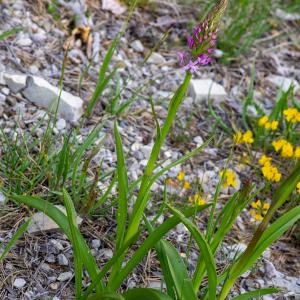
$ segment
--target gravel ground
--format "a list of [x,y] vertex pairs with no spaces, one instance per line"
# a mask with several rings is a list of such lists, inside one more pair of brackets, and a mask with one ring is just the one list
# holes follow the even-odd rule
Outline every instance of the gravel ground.
[[[112,65],[121,63],[122,67],[101,100],[88,124],[81,131],[77,139],[83,139],[98,122],[107,119],[101,138],[106,134],[107,138],[103,147],[95,158],[95,162],[104,159],[102,167],[108,170],[115,167],[116,160],[112,130],[114,116],[107,113],[115,86],[119,83],[122,89],[121,101],[125,102],[134,95],[138,96],[127,112],[120,117],[119,127],[126,153],[131,153],[127,162],[130,180],[135,180],[140,176],[149,156],[155,132],[149,97],[153,97],[159,121],[163,120],[167,112],[168,98],[180,83],[184,75],[177,65],[176,52],[191,17],[195,17],[190,10],[161,2],[155,9],[138,9],[134,15],[113,59]],[[0,31],[21,26],[25,29],[0,44],[0,72],[38,76],[57,87],[67,39],[72,38],[74,11],[60,6],[60,19],[56,21],[46,10],[45,1],[16,1],[2,0],[0,6]],[[224,88],[227,94],[223,102],[214,102],[215,108],[229,125],[233,119],[238,122],[251,76],[252,64],[256,66],[255,100],[267,110],[271,109],[280,84],[273,76],[282,76],[287,80],[293,78],[300,83],[300,48],[293,43],[294,36],[285,34],[296,25],[292,22],[281,22],[277,30],[257,41],[248,57],[229,66],[223,66],[216,61],[210,66],[205,67],[194,77],[200,79],[210,79]],[[26,233],[19,241],[0,267],[0,299],[72,299],[74,278],[71,246],[65,235],[56,230]],[[83,36],[75,36],[73,47],[69,50],[64,79],[64,90],[81,97],[86,105],[95,87],[99,68],[108,48],[126,18],[125,13],[119,16],[101,8],[100,1],[86,1],[92,18],[80,20],[91,27],[90,39],[85,40]],[[266,251],[254,270],[243,275],[232,295],[255,288],[279,286],[285,289],[280,297],[263,297],[263,299],[300,299],[299,246],[291,237],[291,232]],[[205,141],[212,132],[212,121],[205,101],[196,100],[191,93],[186,99],[160,157],[162,163],[170,162]],[[36,137],[41,137],[46,127],[45,109],[35,105],[21,93],[15,93],[2,82],[0,77],[0,124],[4,132],[13,134],[15,125],[19,122],[19,133],[30,131],[38,121],[41,125],[35,131]],[[180,169],[184,170],[189,181],[193,182],[200,177],[208,200],[218,181],[219,171],[224,167],[231,146],[230,140],[220,131],[219,136],[198,156],[181,166],[171,170],[166,176],[175,178]],[[100,267],[112,256],[114,233],[115,229],[113,217],[110,213],[101,218],[85,218],[80,226]],[[249,239],[254,228],[248,211],[244,211],[218,254],[218,268],[220,272]],[[122,288],[144,286],[159,288],[161,275],[155,252],[150,253],[127,280]],[[28,208],[5,204],[0,211],[0,242],[6,242],[28,214]],[[185,226],[179,225],[168,237],[182,253],[186,252],[189,236]],[[59,141],[62,135],[74,125],[60,115],[55,132]],[[153,189],[155,197],[149,205],[149,215],[159,199],[165,176],[158,180]],[[168,37],[145,65],[143,62],[148,53],[161,39],[164,33],[172,28]],[[189,261],[190,272],[194,270],[198,252],[193,244]],[[93,62],[87,73],[79,92],[78,88],[81,74],[85,71],[92,58]],[[247,178],[247,170],[239,170],[238,164],[231,166],[238,171],[240,182]],[[233,190],[223,190],[221,203],[225,201]],[[197,220],[202,229],[208,216],[204,215]],[[87,275],[82,284],[88,285]],[[181,197],[185,201],[186,195],[182,193]]]

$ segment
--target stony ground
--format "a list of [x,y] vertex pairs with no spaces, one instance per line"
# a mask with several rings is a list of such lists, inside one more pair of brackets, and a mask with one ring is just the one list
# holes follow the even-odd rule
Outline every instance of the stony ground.
[[[67,40],[73,39],[73,45],[69,51],[64,77],[64,90],[70,93],[65,98],[74,99],[72,95],[80,97],[86,105],[95,86],[100,65],[109,46],[121,27],[126,17],[126,13],[119,15],[102,7],[100,1],[86,1],[92,19],[82,19],[91,29],[90,37],[86,39],[77,33],[72,35],[72,29],[76,27],[73,16],[75,12],[69,7],[60,6],[59,17],[56,21],[46,8],[45,1],[15,1],[3,0],[0,5],[0,32],[21,26],[25,29],[0,44],[0,122],[4,132],[12,134],[17,123],[19,133],[30,131],[38,121],[41,125],[34,131],[37,137],[42,135],[46,127],[45,110],[35,103],[32,93],[25,93],[29,76],[39,76],[57,88]],[[137,95],[129,109],[120,118],[120,130],[126,153],[131,153],[127,162],[130,180],[135,180],[141,174],[149,156],[155,131],[149,99],[152,95],[159,120],[163,120],[167,111],[168,97],[177,87],[184,75],[177,65],[176,53],[191,17],[196,18],[198,11],[163,2],[151,8],[138,9],[135,13],[113,59],[112,65],[118,63],[122,65],[109,89],[105,93],[86,127],[80,133],[77,139],[83,139],[97,123],[103,120],[107,121],[99,140],[106,134],[107,138],[104,146],[96,156],[95,161],[104,160],[103,166],[107,171],[115,166],[116,158],[112,133],[112,126],[115,116],[109,113],[109,104],[117,83],[122,87],[121,101],[125,102]],[[256,81],[254,99],[270,111],[279,87],[283,84],[288,86],[293,78],[297,89],[300,79],[300,50],[295,41],[294,22],[279,21],[274,30],[256,42],[249,56],[229,66],[218,65],[218,57],[211,66],[205,67],[194,77],[190,93],[185,101],[160,158],[163,163],[168,163],[205,141],[211,135],[213,120],[209,114],[206,102],[207,90],[200,79],[212,80],[215,85],[212,91],[215,108],[228,124],[239,122],[240,115],[251,77],[252,66],[256,66]],[[49,231],[33,230],[22,237],[4,262],[0,264],[0,299],[73,299],[73,282],[72,248],[66,237],[54,228]],[[235,293],[259,287],[278,286],[285,289],[279,298],[267,297],[263,299],[300,299],[299,246],[295,240],[286,235],[266,252],[254,271],[245,274],[236,287]],[[168,173],[168,177],[175,177],[180,169],[184,170],[189,181],[194,182],[200,177],[207,199],[211,197],[218,180],[219,171],[224,167],[231,145],[227,136],[220,131],[218,136],[203,153],[182,166],[174,168]],[[109,214],[104,217],[86,218],[81,222],[81,230],[85,235],[100,267],[112,256],[114,225],[113,220]],[[220,271],[239,249],[243,249],[255,226],[250,221],[250,215],[246,210],[239,219],[232,233],[218,255]],[[155,255],[152,251],[125,283],[124,288],[138,286],[160,287],[160,272]],[[0,219],[0,242],[7,242],[17,227],[28,215],[28,208],[6,204],[1,206]],[[168,237],[184,254],[188,241],[188,233],[184,226],[179,226]],[[60,115],[55,132],[58,138],[76,123],[73,117]],[[165,32],[172,29],[167,38],[146,63],[142,63],[152,48],[159,43]],[[192,246],[189,265],[192,272],[198,254]],[[247,178],[247,170],[235,165],[241,181]],[[152,189],[158,194],[166,177],[162,177]],[[223,190],[221,202],[226,200],[232,191]],[[204,227],[206,216],[199,218],[199,226]],[[82,72],[87,73],[79,89]],[[182,194],[178,201],[186,201],[187,196]],[[151,214],[151,205],[155,205],[155,198],[148,208]],[[90,68],[86,71],[89,61],[93,61]]]

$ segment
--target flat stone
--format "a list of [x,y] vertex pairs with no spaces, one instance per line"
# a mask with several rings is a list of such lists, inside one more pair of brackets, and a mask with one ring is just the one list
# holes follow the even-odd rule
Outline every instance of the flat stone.
[[108,10],[112,12],[112,13],[116,15],[120,15],[124,13],[127,9],[119,0],[102,0],[102,9],[104,10]]
[[17,288],[22,288],[26,285],[26,281],[22,278],[16,278],[13,283],[13,286]]
[[3,87],[1,90],[1,93],[7,96],[9,95],[10,91],[7,87]]
[[219,84],[214,82],[210,79],[192,79],[190,83],[189,90],[189,92],[195,103],[196,102],[201,102],[205,101],[209,98],[208,97],[218,101],[218,102],[226,100],[227,94],[223,86]]
[[[33,215],[32,220],[27,229],[28,233],[35,233],[43,231],[47,231],[52,230],[60,228],[59,227],[55,222],[42,212],[38,212]],[[56,207],[66,215],[66,208],[60,205],[56,205]],[[82,218],[78,216],[77,217],[77,223],[79,226],[82,222]]]
[[66,281],[72,278],[73,277],[73,273],[71,272],[63,272],[65,273],[61,273],[58,277],[57,280],[60,281]]
[[140,40],[136,40],[132,42],[130,46],[131,46],[131,48],[135,50],[137,52],[143,53],[142,52],[144,51],[144,47]]
[[271,75],[267,77],[267,81],[280,88],[285,92],[288,91],[288,90],[293,83],[294,86],[294,92],[296,92],[300,87],[299,83],[294,79],[292,78],[288,78],[283,76]]
[[160,65],[160,64],[164,64],[166,61],[164,57],[160,54],[156,52],[153,52],[149,58],[148,61],[150,63]]
[[63,266],[67,266],[69,264],[68,260],[64,254],[59,254],[57,258],[58,258],[58,261],[59,265]]
[[[5,73],[4,78],[7,84],[11,91],[15,93],[21,92],[28,100],[40,106],[50,109],[55,110],[55,104],[58,98],[59,92],[59,88],[52,85],[47,81],[42,78],[34,76],[21,75],[9,74]],[[82,99],[69,93],[65,91],[62,91],[58,111],[59,113],[70,122],[77,122],[83,114],[83,103]]]

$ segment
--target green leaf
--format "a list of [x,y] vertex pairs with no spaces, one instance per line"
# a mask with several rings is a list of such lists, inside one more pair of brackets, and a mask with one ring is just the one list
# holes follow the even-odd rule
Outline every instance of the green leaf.
[[260,289],[253,291],[247,292],[236,297],[232,298],[232,300],[246,300],[260,297],[264,295],[276,293],[280,292],[280,289],[274,288],[263,288],[265,289]]
[[[164,280],[166,284],[168,294],[172,299],[176,299],[175,294],[174,282],[168,265],[167,256],[165,251],[163,247],[162,241],[160,241],[155,245],[155,249],[160,263],[160,265],[164,278]],[[154,231],[154,227],[152,225],[144,215],[144,221],[149,232],[151,233]],[[154,219],[151,223],[155,223]]]
[[[116,290],[122,283],[128,275],[140,262],[143,258],[148,252],[152,248],[154,248],[157,243],[162,237],[179,223],[180,223],[180,217],[174,216],[164,222],[153,231],[138,248],[134,253],[125,266],[121,269],[119,271],[114,278],[114,280],[109,281],[108,286],[111,290]],[[184,215],[188,217],[195,214],[195,208],[191,208],[184,211]],[[204,205],[198,208],[198,213],[210,206],[208,205]]]
[[241,274],[245,271],[249,269],[265,250],[269,246],[280,237],[298,220],[300,219],[300,206],[297,206],[286,213],[269,226],[264,232],[258,242],[256,246],[253,250],[251,256],[248,260],[245,266],[236,266],[239,270],[239,274]]
[[24,224],[23,223],[14,234],[10,240],[9,242],[4,249],[4,250],[0,256],[0,262],[4,259],[9,252],[10,250],[15,244],[20,237],[26,230],[31,221],[31,218],[29,218]]
[[[18,203],[22,203],[29,206],[34,208],[44,213],[56,223],[62,230],[67,236],[71,241],[72,239],[71,232],[68,220],[65,214],[62,212],[52,204],[50,202],[46,201],[41,198],[37,197],[17,195],[15,194],[11,196],[13,200],[17,201]],[[92,280],[96,279],[99,270],[96,263],[94,258],[91,253],[84,239],[80,233],[78,243],[82,251],[81,256],[82,254],[82,260]],[[100,282],[96,289],[100,292],[103,288],[103,284],[104,283]]]
[[90,300],[125,300],[125,298],[118,294],[114,292],[105,291],[103,292],[97,293],[96,295],[92,295],[87,299]]
[[[201,234],[195,224],[189,220],[179,211],[173,207],[169,206],[170,208],[177,217],[179,217],[182,222],[188,229],[194,238],[202,254],[205,264],[207,270],[208,278],[208,282],[209,300],[216,300],[217,280],[217,276],[215,262],[210,248],[206,240]],[[198,286],[194,286],[194,291],[198,293]],[[194,276],[198,276],[195,273]]]
[[79,241],[81,236],[77,225],[76,219],[77,217],[75,209],[72,201],[69,195],[65,189],[64,187],[63,189],[63,196],[67,214],[67,216],[69,223],[71,234],[72,239],[71,240],[74,250],[74,254],[75,276],[76,298],[77,299],[81,298],[80,297],[82,286],[82,271],[83,263],[81,258],[82,256],[82,250],[80,246],[80,242]]
[[116,147],[117,161],[118,186],[118,200],[117,223],[117,229],[116,246],[116,250],[122,245],[126,227],[127,211],[127,204],[128,182],[127,173],[125,161],[124,157],[122,141],[118,129],[116,121],[114,127],[114,131]]
[[167,295],[157,290],[148,288],[134,288],[136,289],[131,289],[127,291],[123,294],[124,299],[127,300],[175,300],[173,299]]
[[14,35],[19,32],[23,30],[24,29],[20,27],[16,27],[16,28],[11,29],[13,30],[5,31],[4,33],[0,34],[0,41],[4,40],[13,35]]
[[166,257],[168,266],[173,280],[177,295],[177,299],[186,300],[197,300],[197,296],[195,294],[191,280],[189,277],[186,266],[175,247],[167,241],[163,240],[159,243],[161,243],[163,252]]

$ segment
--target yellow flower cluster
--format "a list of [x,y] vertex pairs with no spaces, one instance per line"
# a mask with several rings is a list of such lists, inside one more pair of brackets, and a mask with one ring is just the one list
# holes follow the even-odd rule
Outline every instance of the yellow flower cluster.
[[275,120],[271,121],[269,121],[269,117],[265,115],[261,118],[259,120],[258,124],[266,129],[277,130],[278,126],[279,126],[279,122]]
[[166,184],[170,186],[179,187],[180,185],[183,189],[187,190],[190,189],[191,185],[190,182],[186,181],[184,181],[185,175],[186,174],[182,171],[180,171],[177,175],[177,181],[170,178],[167,178],[166,180]]
[[300,181],[298,182],[296,188],[297,186],[297,191],[299,195],[300,193]]
[[237,186],[236,178],[235,174],[233,170],[227,169],[229,170],[223,170],[220,172],[220,176],[221,178],[224,177],[224,179],[223,188],[230,187],[230,186],[235,187]]
[[263,219],[263,215],[265,215],[269,209],[271,204],[267,203],[262,204],[260,200],[255,201],[257,202],[252,202],[251,204],[252,210],[250,210],[250,215],[257,221],[262,221]]
[[283,113],[285,118],[287,122],[296,123],[296,122],[300,122],[300,112],[295,108],[289,108],[283,111]]
[[300,158],[300,146],[299,146],[294,149],[293,145],[287,141],[283,139],[278,139],[280,140],[273,141],[272,144],[276,152],[279,152],[281,149],[281,156],[285,158]]
[[189,196],[189,201],[191,204],[201,206],[199,205],[204,205],[206,202],[202,197],[200,194],[201,193],[197,193],[192,197],[193,196]]
[[245,143],[252,144],[254,142],[253,135],[252,131],[249,130],[244,133],[244,134],[240,131],[239,131],[234,135],[233,139],[236,144],[240,144]]
[[282,175],[281,174],[276,167],[271,164],[271,162],[272,158],[265,155],[264,156],[263,154],[259,160],[259,164],[262,165],[261,171],[262,171],[264,177],[268,180],[274,182],[279,182],[281,178]]

